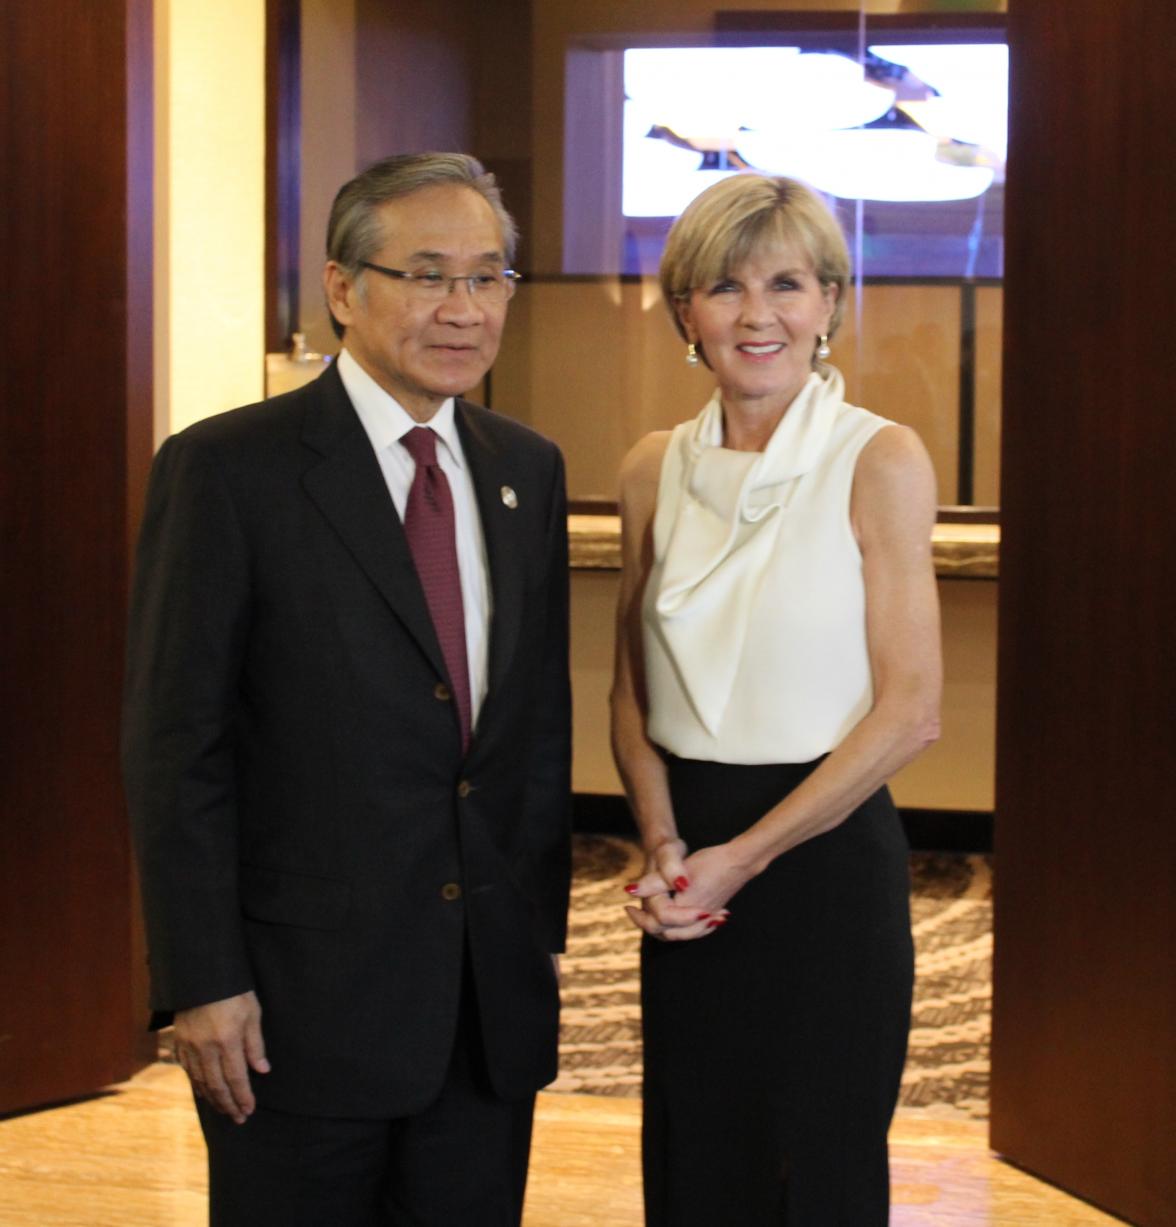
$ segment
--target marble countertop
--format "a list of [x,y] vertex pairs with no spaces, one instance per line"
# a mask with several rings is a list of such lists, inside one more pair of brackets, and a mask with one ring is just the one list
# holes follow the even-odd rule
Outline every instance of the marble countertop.
[[[1000,527],[995,524],[940,523],[933,530],[933,552],[937,576],[943,578],[997,579],[999,567]],[[620,520],[617,515],[569,515],[568,520],[570,556],[572,570],[619,570],[621,565]]]

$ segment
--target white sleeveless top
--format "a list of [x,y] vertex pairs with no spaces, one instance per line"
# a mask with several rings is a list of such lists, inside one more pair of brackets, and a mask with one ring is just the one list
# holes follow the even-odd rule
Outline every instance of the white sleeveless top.
[[654,558],[643,601],[643,641],[649,708],[647,732],[652,741],[680,757],[744,764],[808,762],[833,749],[871,708],[873,693],[867,648],[861,555],[849,519],[854,468],[863,446],[889,421],[845,402],[842,375],[828,367],[824,376],[814,373],[784,415],[763,452],[739,452],[722,448],[722,413],[718,392],[698,417],[674,428],[662,466],[653,530]]

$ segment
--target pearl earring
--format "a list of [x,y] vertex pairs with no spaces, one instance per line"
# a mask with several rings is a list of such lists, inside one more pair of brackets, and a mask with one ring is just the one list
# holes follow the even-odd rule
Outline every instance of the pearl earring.
[[693,367],[699,365],[700,359],[695,343],[689,341],[687,348],[685,359],[687,365]]
[[823,360],[829,358],[831,351],[828,342],[828,335],[820,335],[819,342],[816,353],[818,358]]

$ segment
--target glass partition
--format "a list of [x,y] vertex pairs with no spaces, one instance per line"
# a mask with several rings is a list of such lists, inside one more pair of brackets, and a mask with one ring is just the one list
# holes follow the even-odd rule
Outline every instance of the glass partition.
[[1001,296],[1007,67],[1002,15],[994,14],[720,13],[714,34],[682,36],[591,35],[568,43],[563,78],[562,238],[556,260],[540,260],[520,289],[492,387],[495,404],[524,416],[565,448],[573,499],[611,501],[621,457],[639,436],[696,414],[711,390],[707,372],[689,369],[656,287],[656,267],[671,220],[705,185],[744,169],[794,175],[822,191],[841,220],[851,247],[854,275],[846,315],[830,359],[846,377],[849,399],[919,430],[935,461],[942,503],[992,508],[998,495]]

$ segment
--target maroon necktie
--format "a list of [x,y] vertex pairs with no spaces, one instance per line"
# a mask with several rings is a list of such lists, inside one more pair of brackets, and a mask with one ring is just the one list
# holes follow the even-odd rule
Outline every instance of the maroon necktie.
[[415,427],[399,440],[415,460],[416,468],[406,504],[405,531],[446,665],[459,718],[463,752],[468,748],[471,729],[471,703],[464,615],[456,545],[454,505],[449,484],[437,461],[435,433],[429,428]]

